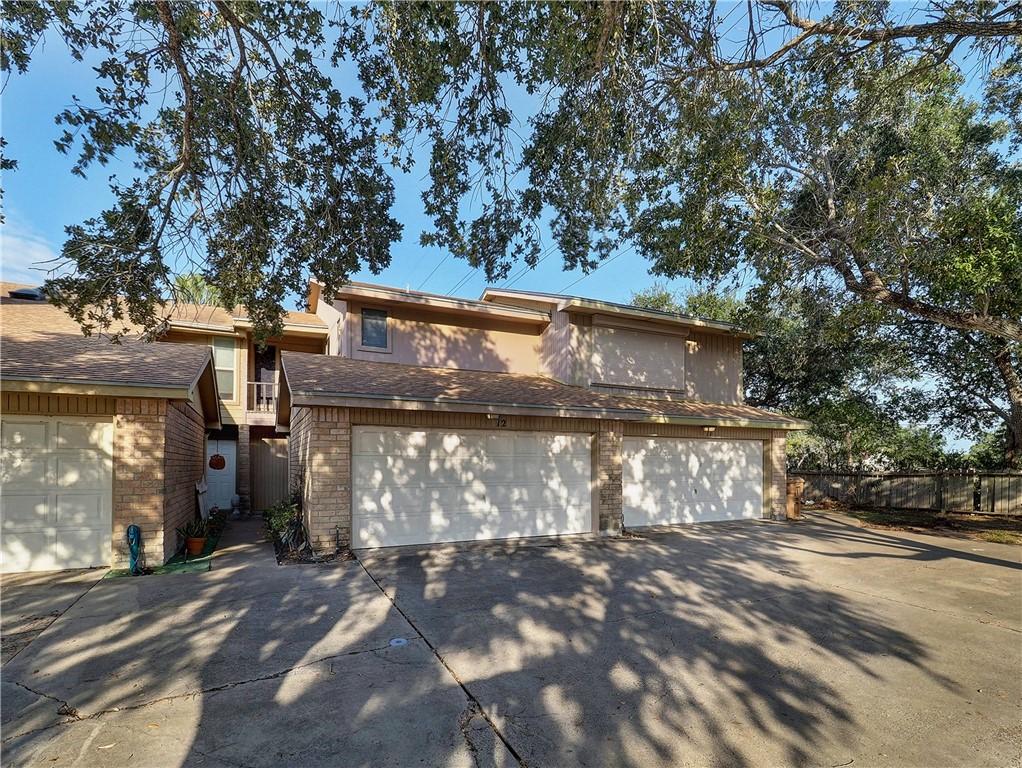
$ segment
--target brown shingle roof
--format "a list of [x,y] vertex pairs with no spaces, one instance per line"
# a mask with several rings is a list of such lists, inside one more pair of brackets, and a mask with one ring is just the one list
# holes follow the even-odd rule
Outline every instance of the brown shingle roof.
[[[236,306],[232,313],[218,306],[177,303],[167,305],[164,313],[171,323],[184,323],[201,325],[213,329],[234,330],[235,321],[249,322],[248,315],[244,307]],[[286,311],[283,319],[286,325],[316,326],[326,330],[326,324],[314,313]]]
[[796,427],[801,423],[786,416],[748,406],[680,401],[666,401],[610,395],[560,383],[545,376],[421,367],[285,351],[282,355],[282,365],[292,401],[302,397],[344,400],[408,401],[515,408],[532,408],[603,413],[613,418],[640,420],[661,417],[670,419],[715,422],[762,422],[766,425]]
[[0,378],[50,382],[67,382],[176,388],[191,387],[211,355],[205,346],[143,342],[136,337],[125,338],[121,344],[113,344],[105,337],[85,337],[75,322],[61,310],[43,302],[5,300],[0,303]]

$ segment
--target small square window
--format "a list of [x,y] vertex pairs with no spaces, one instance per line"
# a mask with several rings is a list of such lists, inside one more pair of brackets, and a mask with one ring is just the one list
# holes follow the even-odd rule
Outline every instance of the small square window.
[[388,313],[384,310],[364,308],[361,311],[361,347],[385,350],[389,349],[388,336]]

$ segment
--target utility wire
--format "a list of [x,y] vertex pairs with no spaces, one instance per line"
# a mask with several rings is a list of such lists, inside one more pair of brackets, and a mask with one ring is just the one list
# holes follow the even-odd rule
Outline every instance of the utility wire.
[[443,264],[446,262],[450,255],[449,251],[438,263],[422,282],[421,282],[416,290],[421,290],[422,288]]
[[564,288],[560,289],[559,293],[563,293],[576,285],[583,280],[591,276],[600,270],[600,269],[614,261],[621,256],[633,251],[635,246],[634,245],[624,251],[621,251],[605,261],[600,263],[597,267],[590,272],[584,274]]

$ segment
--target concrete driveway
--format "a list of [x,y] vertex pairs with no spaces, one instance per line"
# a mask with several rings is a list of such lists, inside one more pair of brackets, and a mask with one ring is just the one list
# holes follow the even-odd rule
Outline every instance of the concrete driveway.
[[335,566],[279,568],[242,522],[211,573],[103,581],[81,598],[2,670],[3,765],[368,765],[822,765],[1017,765],[1022,759],[1022,548],[860,529],[840,517],[818,517],[796,524],[741,523],[645,534],[645,538],[375,551]]

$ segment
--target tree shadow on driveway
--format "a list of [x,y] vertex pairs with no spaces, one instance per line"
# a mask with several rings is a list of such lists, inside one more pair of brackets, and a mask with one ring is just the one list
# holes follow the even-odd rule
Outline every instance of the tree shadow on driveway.
[[[360,561],[313,567],[276,567],[267,544],[242,557],[221,559],[210,573],[110,580],[96,586],[3,669],[3,765],[155,766],[406,765],[529,765],[690,765],[995,764],[1018,760],[1018,630],[923,606],[929,571],[910,584],[917,606],[870,588],[877,562],[918,570],[911,554],[889,558],[896,544],[870,543],[879,560],[839,558],[840,546],[860,555],[864,547],[805,528],[742,523],[706,526],[631,539],[546,541],[363,552]],[[995,569],[964,560],[979,584]]]
[[[1009,731],[1013,709],[1001,707],[998,727],[1009,728],[998,739],[946,727],[974,705],[976,679],[986,686],[1018,676],[1018,666],[1001,656],[1000,672],[989,667],[981,653],[974,662],[957,663],[947,645],[931,642],[928,630],[943,638],[958,631],[962,619],[813,582],[813,563],[797,550],[813,548],[813,529],[792,536],[786,527],[743,523],[707,526],[631,539],[371,551],[359,554],[363,564],[479,703],[526,765],[843,765],[849,761],[944,765],[959,753],[970,762],[998,764],[1018,751]],[[1017,642],[1017,635],[994,638],[996,642]]]

